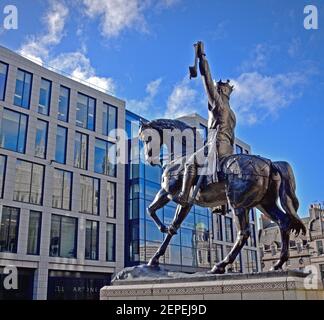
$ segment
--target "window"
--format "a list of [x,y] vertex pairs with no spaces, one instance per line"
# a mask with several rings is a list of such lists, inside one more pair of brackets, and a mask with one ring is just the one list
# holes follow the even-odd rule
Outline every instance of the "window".
[[31,92],[32,84],[32,74],[27,72],[20,69],[17,70],[16,85],[14,99],[14,105],[25,108],[25,109],[29,109]]
[[216,231],[215,236],[216,234],[216,240],[222,241],[223,240],[222,223],[222,219],[221,215],[217,214],[215,216],[216,223],[215,224]]
[[68,122],[69,114],[70,94],[70,89],[63,86],[60,86],[59,100],[58,109],[58,120]]
[[257,252],[253,250],[250,250],[246,249],[245,252],[245,272],[248,273],[254,272],[258,272],[257,257]]
[[19,222],[19,218],[20,210],[17,208],[3,206],[1,216],[0,222],[1,220],[0,231],[0,252],[6,252],[15,253],[17,252],[18,232]]
[[250,224],[250,231],[251,233],[249,239],[249,245],[253,247],[256,247],[256,233],[254,224]]
[[2,155],[0,155],[0,198],[3,198],[4,186],[5,177],[6,165],[6,156]]
[[103,135],[115,137],[115,132],[114,135],[112,131],[117,128],[117,108],[111,105],[104,103],[103,104],[103,108],[102,127],[102,133]]
[[202,140],[204,144],[207,142],[208,134],[208,129],[205,125],[201,124],[199,126],[199,131],[202,137]]
[[54,257],[73,258],[77,258],[77,219],[75,218],[62,216],[53,214],[52,217],[51,229],[50,248],[50,256]]
[[76,125],[93,131],[95,130],[95,113],[96,103],[95,99],[92,98],[80,93],[78,93],[78,97],[76,115]]
[[37,120],[36,134],[35,149],[35,156],[41,158],[45,159],[46,157],[47,140],[48,130],[48,122],[38,119]]
[[59,163],[65,164],[66,162],[66,155],[67,141],[67,137],[68,129],[64,127],[58,126],[57,127],[56,140],[56,144],[55,161]]
[[95,221],[86,220],[86,232],[85,255],[85,259],[92,260],[98,260],[98,244],[99,226],[99,222]]
[[72,173],[70,172],[58,169],[54,170],[53,194],[52,200],[52,204],[53,208],[55,208],[69,210],[71,209],[71,205],[72,177]]
[[16,165],[16,175],[14,193],[14,200],[17,201],[23,202],[40,205],[42,204],[43,196],[43,184],[44,170],[44,166],[37,164],[21,160],[17,160]]
[[8,69],[8,65],[2,62],[0,62],[0,100],[3,101],[5,100],[6,82],[7,80]]
[[41,228],[41,212],[34,211],[30,211],[29,222],[28,236],[27,249],[27,254],[32,255],[39,255],[40,244]]
[[74,166],[81,169],[87,170],[88,149],[88,137],[86,134],[82,134],[82,133],[77,132],[75,133],[74,152]]
[[51,94],[51,88],[52,84],[51,81],[50,81],[43,78],[41,80],[39,97],[38,112],[39,113],[45,115],[49,115],[50,104]]
[[243,152],[243,148],[240,146],[236,144],[236,154],[242,154]]
[[89,214],[99,215],[99,179],[81,175],[80,178],[81,200],[81,212]]
[[318,240],[320,241],[316,241],[317,252],[319,256],[320,255],[324,254],[323,245],[323,244],[322,240]]
[[17,112],[15,112],[4,108],[1,126],[1,135],[0,139],[1,147],[9,150],[18,152],[23,153],[25,152],[26,139],[27,131],[27,116]]
[[116,199],[116,184],[112,182],[107,182],[107,217],[111,218],[115,218],[116,217],[115,213]]
[[232,218],[229,217],[225,217],[225,232],[226,242],[233,242],[233,231],[232,222]]
[[115,225],[113,224],[107,223],[106,238],[106,260],[109,261],[115,261]]
[[95,172],[111,176],[116,176],[116,145],[113,143],[99,139],[96,139],[95,144]]

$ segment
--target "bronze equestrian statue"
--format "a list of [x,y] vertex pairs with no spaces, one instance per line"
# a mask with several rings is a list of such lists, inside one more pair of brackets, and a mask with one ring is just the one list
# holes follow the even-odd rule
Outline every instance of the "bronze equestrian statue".
[[[164,255],[171,240],[194,205],[215,209],[228,204],[234,212],[234,218],[238,232],[234,246],[226,257],[212,268],[211,273],[220,274],[224,273],[227,265],[233,263],[250,236],[249,210],[253,208],[257,208],[270,219],[279,225],[281,233],[282,245],[280,258],[273,266],[273,270],[280,270],[289,257],[289,238],[292,231],[305,234],[306,228],[297,214],[299,203],[295,193],[296,188],[294,175],[291,166],[286,162],[276,162],[257,156],[245,154],[239,154],[233,155],[235,120],[235,116],[229,104],[230,95],[233,89],[228,82],[219,82],[215,84],[212,79],[202,42],[195,44],[196,62],[199,58],[199,68],[208,97],[208,128],[212,132],[205,147],[201,148],[193,154],[184,154],[168,162],[164,167],[162,177],[161,188],[148,208],[147,212],[155,222],[160,231],[167,234],[161,246],[148,263],[149,267],[159,265],[159,258]],[[181,133],[186,130],[195,130],[179,120],[158,119],[148,122],[142,123],[139,130],[139,137],[143,142],[146,161],[152,165],[158,165],[152,156],[153,145],[157,143],[152,138],[152,131],[156,132],[159,138],[159,148],[163,145],[164,130],[176,130]],[[173,221],[170,226],[166,227],[157,216],[156,211],[165,206],[171,200],[178,204]],[[190,76],[195,77],[197,72],[195,67],[190,67]],[[278,198],[284,211],[277,204]],[[202,170],[208,169],[208,175]],[[202,161],[204,155],[207,160]]]

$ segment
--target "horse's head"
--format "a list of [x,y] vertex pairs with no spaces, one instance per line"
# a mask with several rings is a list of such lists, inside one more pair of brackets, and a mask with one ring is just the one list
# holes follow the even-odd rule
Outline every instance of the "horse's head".
[[143,142],[144,149],[144,153],[145,161],[152,166],[161,165],[160,153],[161,145],[162,144],[160,134],[158,130],[153,127],[152,128],[151,122],[147,122],[141,121],[139,129],[139,137],[142,142]]

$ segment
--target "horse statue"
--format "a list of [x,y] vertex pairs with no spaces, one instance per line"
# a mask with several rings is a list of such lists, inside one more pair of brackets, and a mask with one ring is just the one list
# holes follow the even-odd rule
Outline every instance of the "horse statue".
[[[173,151],[169,143],[168,150],[171,159],[163,166],[161,188],[147,209],[147,213],[151,216],[160,231],[166,233],[166,237],[157,251],[149,261],[147,266],[158,266],[160,257],[164,255],[171,240],[194,205],[209,208],[216,208],[220,206],[228,205],[234,211],[234,218],[238,233],[233,247],[226,257],[215,265],[209,272],[215,274],[223,274],[227,265],[233,263],[247,241],[250,235],[249,210],[255,207],[280,227],[282,243],[280,258],[273,266],[273,270],[282,270],[283,265],[289,259],[289,241],[291,232],[306,234],[306,228],[297,214],[299,203],[295,192],[296,186],[293,171],[290,165],[283,161],[277,162],[258,156],[246,154],[235,154],[227,157],[222,163],[220,169],[220,180],[213,183],[196,185],[199,190],[193,195],[191,205],[183,206],[178,203],[172,223],[168,227],[163,224],[155,212],[162,208],[170,201],[176,201],[176,197],[181,190],[185,160],[187,155],[185,151],[173,160]],[[166,144],[164,140],[165,136],[163,132],[167,130],[174,130],[180,134],[186,130],[195,130],[180,120],[158,119],[147,122],[142,122],[139,129],[139,138],[143,141],[145,160],[149,165],[159,165],[152,152],[154,148],[159,150]],[[183,139],[179,139],[179,143],[183,145]],[[277,202],[280,198],[281,209]]]

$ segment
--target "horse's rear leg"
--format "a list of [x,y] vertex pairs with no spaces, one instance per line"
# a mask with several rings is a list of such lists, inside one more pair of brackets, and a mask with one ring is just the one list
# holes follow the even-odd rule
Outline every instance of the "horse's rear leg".
[[281,270],[284,264],[289,258],[289,244],[291,229],[289,216],[282,211],[277,205],[276,203],[271,205],[267,204],[262,204],[262,206],[258,206],[258,209],[261,211],[269,218],[279,226],[281,235],[281,252],[279,260],[274,264],[271,270]]
[[162,187],[156,195],[153,201],[149,206],[147,209],[147,213],[154,221],[157,226],[161,232],[166,233],[168,232],[168,228],[163,224],[155,212],[165,206],[170,200],[168,197],[169,192],[166,192]]
[[215,265],[210,272],[214,274],[221,274],[225,273],[225,267],[229,264],[233,263],[248,239],[250,235],[249,214],[249,210],[245,208],[234,209],[234,217],[236,225],[238,231],[237,238],[233,247],[227,256],[220,262]]

